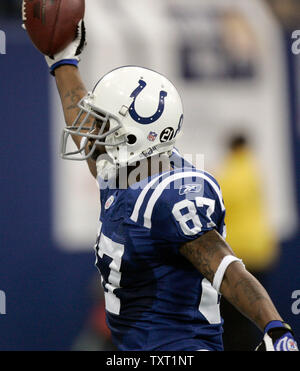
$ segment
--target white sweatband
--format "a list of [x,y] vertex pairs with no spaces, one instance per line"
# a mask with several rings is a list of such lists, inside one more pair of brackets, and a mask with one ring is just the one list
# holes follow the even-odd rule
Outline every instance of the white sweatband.
[[231,263],[235,261],[239,261],[240,262],[244,265],[242,262],[242,260],[232,255],[226,255],[222,260],[215,273],[212,285],[217,292],[219,293],[219,290],[226,270]]

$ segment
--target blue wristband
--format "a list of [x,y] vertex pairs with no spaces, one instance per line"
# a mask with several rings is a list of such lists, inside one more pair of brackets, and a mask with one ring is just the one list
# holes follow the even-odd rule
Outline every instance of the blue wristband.
[[267,333],[270,329],[275,328],[286,328],[288,331],[289,329],[285,323],[281,321],[277,320],[275,320],[270,322],[265,326],[264,333]]
[[72,65],[77,67],[79,62],[78,61],[77,59],[64,59],[56,63],[51,66],[50,71],[51,75],[55,76],[54,70],[55,72],[55,69],[63,65]]

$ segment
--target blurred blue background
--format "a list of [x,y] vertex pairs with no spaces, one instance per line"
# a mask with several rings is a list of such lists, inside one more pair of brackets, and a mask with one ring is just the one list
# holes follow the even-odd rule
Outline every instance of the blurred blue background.
[[[55,210],[53,180],[54,161],[52,152],[51,101],[51,87],[53,82],[49,77],[47,66],[37,50],[32,46],[27,35],[21,27],[20,1],[1,0],[0,9],[0,28],[6,34],[6,54],[0,54],[1,160],[1,172],[0,195],[1,200],[0,225],[0,290],[6,294],[6,314],[0,314],[0,350],[71,350],[88,322],[95,303],[98,299],[94,292],[93,280],[96,273],[92,245],[73,251],[59,248],[57,240],[53,234]],[[300,97],[299,93],[300,71],[300,54],[296,55],[291,52],[292,40],[291,35],[294,30],[300,27],[299,19],[300,9],[297,1],[270,1],[265,1],[280,26],[285,64],[283,78],[287,84],[287,101],[288,119],[285,124],[289,134],[290,145],[288,149],[291,160],[292,171],[291,182],[295,191],[294,203],[297,219],[300,215]],[[296,227],[288,237],[279,239],[280,255],[278,262],[267,275],[266,280],[267,288],[278,309],[284,318],[294,328],[299,340],[300,332],[300,314],[292,313],[292,293],[296,290],[300,290],[299,250],[300,246],[300,230],[298,221]],[[282,194],[283,199],[287,196]]]

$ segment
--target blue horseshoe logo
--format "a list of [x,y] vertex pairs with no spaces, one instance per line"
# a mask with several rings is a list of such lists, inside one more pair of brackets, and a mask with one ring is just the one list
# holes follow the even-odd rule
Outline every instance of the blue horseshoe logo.
[[133,98],[133,101],[129,108],[129,112],[132,119],[141,124],[147,125],[148,124],[154,123],[156,121],[160,118],[164,111],[165,105],[165,97],[167,96],[167,92],[162,90],[160,92],[158,109],[154,115],[150,117],[143,117],[139,116],[135,109],[135,102],[137,97],[147,85],[145,81],[141,80],[139,80],[139,85],[133,92],[129,98]]

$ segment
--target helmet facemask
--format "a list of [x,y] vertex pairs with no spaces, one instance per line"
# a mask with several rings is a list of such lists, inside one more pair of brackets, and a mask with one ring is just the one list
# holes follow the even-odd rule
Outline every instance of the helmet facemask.
[[[127,140],[124,135],[120,135],[118,141],[106,141],[107,138],[118,131],[122,131],[122,124],[118,117],[92,104],[92,94],[90,93],[77,104],[80,110],[78,115],[71,126],[68,126],[63,129],[61,140],[61,158],[71,160],[75,160],[79,161],[86,160],[92,157],[98,146],[118,146],[127,142]],[[70,136],[77,136],[82,137],[80,148],[74,151],[68,151],[67,146]],[[85,150],[86,144],[90,139],[93,143],[87,154]]]

